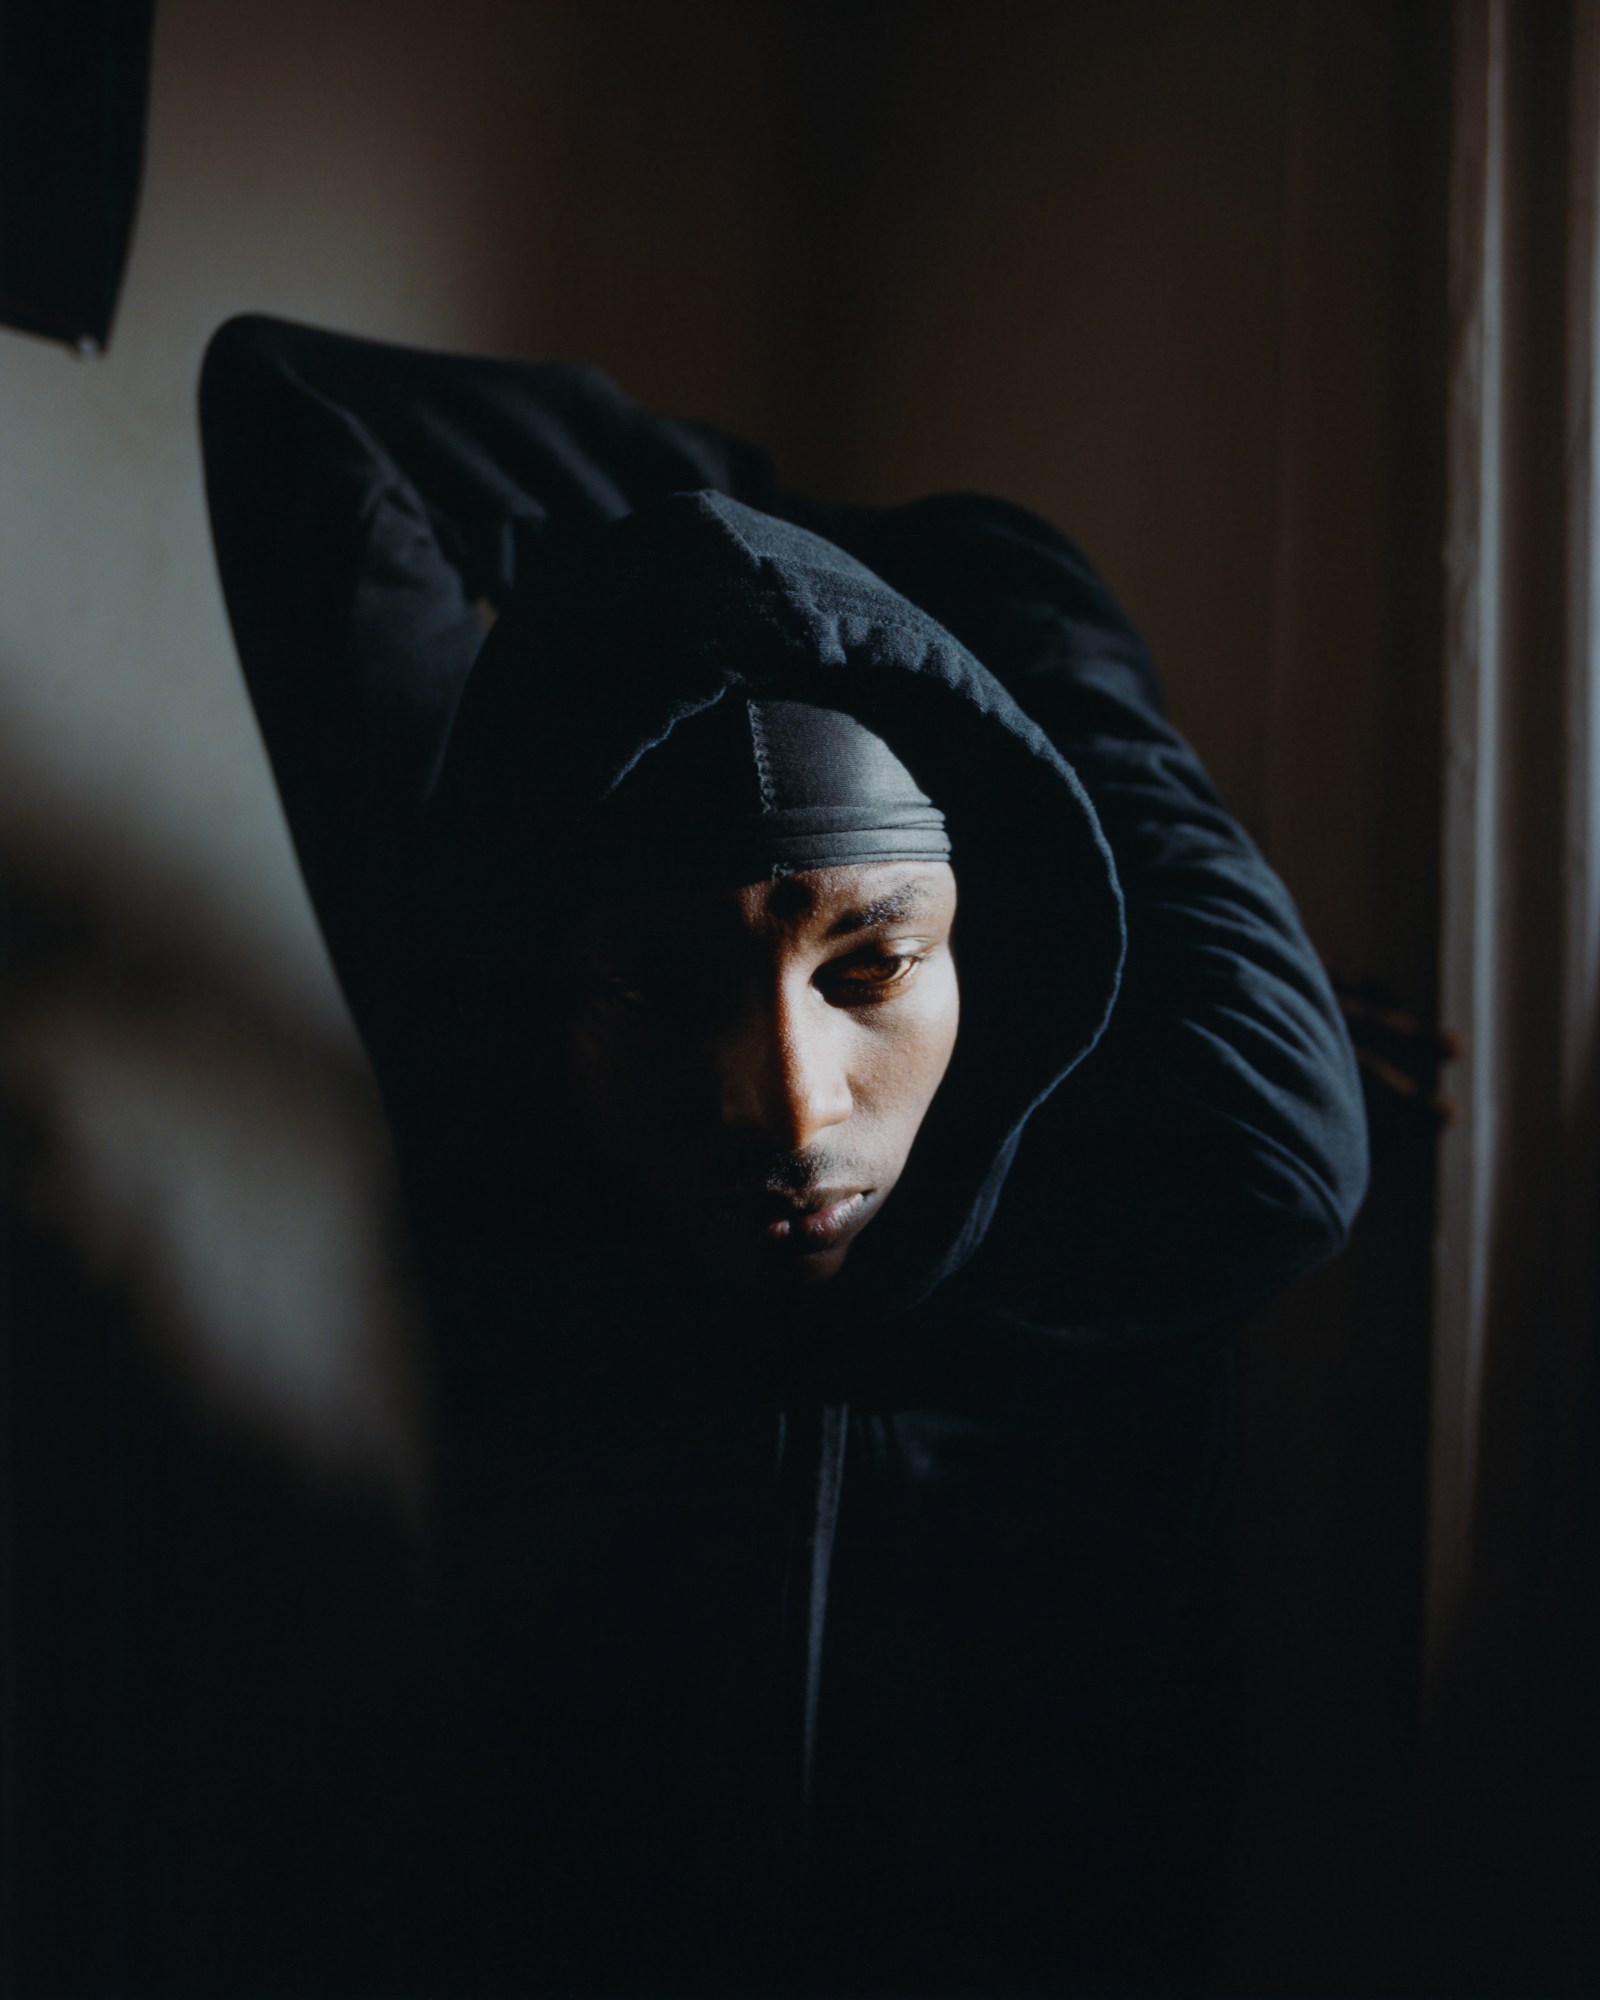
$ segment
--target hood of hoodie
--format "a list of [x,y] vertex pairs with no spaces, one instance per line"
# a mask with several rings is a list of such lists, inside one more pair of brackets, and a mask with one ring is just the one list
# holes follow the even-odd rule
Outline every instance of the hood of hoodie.
[[579,914],[581,871],[572,866],[604,801],[688,718],[727,698],[797,699],[848,711],[883,736],[946,815],[961,906],[955,941],[963,1014],[954,1057],[894,1194],[828,1292],[830,1308],[908,1309],[969,1260],[983,1238],[1028,1116],[1100,1038],[1116,994],[1124,946],[1121,900],[1107,843],[1076,775],[992,675],[937,622],[823,537],[710,491],[678,494],[602,527],[541,542],[472,671],[442,757],[422,826],[425,895],[419,906],[437,1022],[429,1137],[436,1156],[493,1184],[501,1231],[548,1204],[531,1192],[544,1168],[560,1178],[559,1154],[537,1108],[561,1101],[557,982],[545,956]]

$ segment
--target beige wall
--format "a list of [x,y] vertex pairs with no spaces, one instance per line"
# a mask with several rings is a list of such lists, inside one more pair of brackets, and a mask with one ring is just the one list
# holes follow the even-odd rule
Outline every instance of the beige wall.
[[[99,858],[112,863],[129,833],[159,873],[176,866],[189,891],[216,903],[261,977],[322,1009],[315,948],[239,687],[210,561],[192,408],[199,360],[208,333],[226,314],[256,307],[427,343],[492,338],[501,268],[538,255],[546,226],[536,151],[521,136],[537,126],[542,61],[537,10],[487,5],[447,10],[378,4],[231,6],[173,0],[159,10],[145,192],[121,308],[107,358],[84,364],[56,346],[6,334],[0,358],[5,430],[0,548],[0,653],[6,709],[7,789],[72,823],[84,810],[117,836]],[[468,65],[456,26],[473,21],[507,47],[505,61]]]
[[372,1347],[385,1351],[395,1316],[386,1303],[381,1141],[335,990],[301,890],[234,662],[209,553],[193,411],[197,367],[208,332],[227,314],[256,307],[420,342],[471,345],[504,333],[507,272],[538,266],[548,228],[549,18],[518,6],[231,5],[175,0],[159,9],[145,191],[124,293],[108,356],[91,363],[24,336],[0,335],[4,451],[0,466],[0,841],[13,914],[5,1075],[39,1145],[29,1193],[74,1238],[98,1280],[135,1306],[151,1340],[178,1349],[201,1394],[301,1437],[319,1463],[392,1440],[399,1410],[372,1412]]

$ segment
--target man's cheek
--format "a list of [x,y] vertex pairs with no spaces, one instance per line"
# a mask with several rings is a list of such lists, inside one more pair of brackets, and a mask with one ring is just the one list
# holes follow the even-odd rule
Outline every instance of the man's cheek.
[[695,1113],[693,1079],[681,1061],[664,1060],[635,1042],[592,1045],[578,1067],[576,1097],[579,1113],[604,1151],[626,1166],[664,1176],[679,1172],[705,1119]]

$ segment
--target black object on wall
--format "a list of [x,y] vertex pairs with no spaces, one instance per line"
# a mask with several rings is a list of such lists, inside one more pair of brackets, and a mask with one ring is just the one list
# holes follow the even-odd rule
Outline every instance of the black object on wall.
[[0,323],[94,352],[106,345],[125,265],[142,173],[154,0],[0,0]]

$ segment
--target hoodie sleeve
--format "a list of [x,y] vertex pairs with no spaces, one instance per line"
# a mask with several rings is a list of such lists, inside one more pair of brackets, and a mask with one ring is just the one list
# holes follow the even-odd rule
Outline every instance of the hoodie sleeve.
[[667,422],[622,396],[602,374],[579,366],[437,354],[350,337],[261,316],[231,319],[211,339],[199,384],[201,431],[213,540],[234,638],[314,906],[347,991],[382,979],[382,911],[405,887],[392,879],[405,828],[431,786],[457,701],[493,611],[515,590],[519,550],[548,528],[617,518],[656,494],[710,485],[760,501],[772,484],[764,455],[708,427]]
[[1103,1041],[1036,1112],[1024,1134],[987,1241],[959,1285],[970,1303],[1085,1340],[1137,1338],[1222,1322],[1255,1304],[1340,1248],[1366,1189],[1366,1125],[1355,1064],[1336,1001],[1287,891],[1225,808],[1193,752],[1165,718],[1157,679],[1141,642],[1093,569],[1072,544],[1026,510],[974,496],[947,496],[905,508],[869,559],[894,584],[944,623],[1003,683],[1077,771],[1106,832],[1124,892],[1129,945],[1121,992]]

